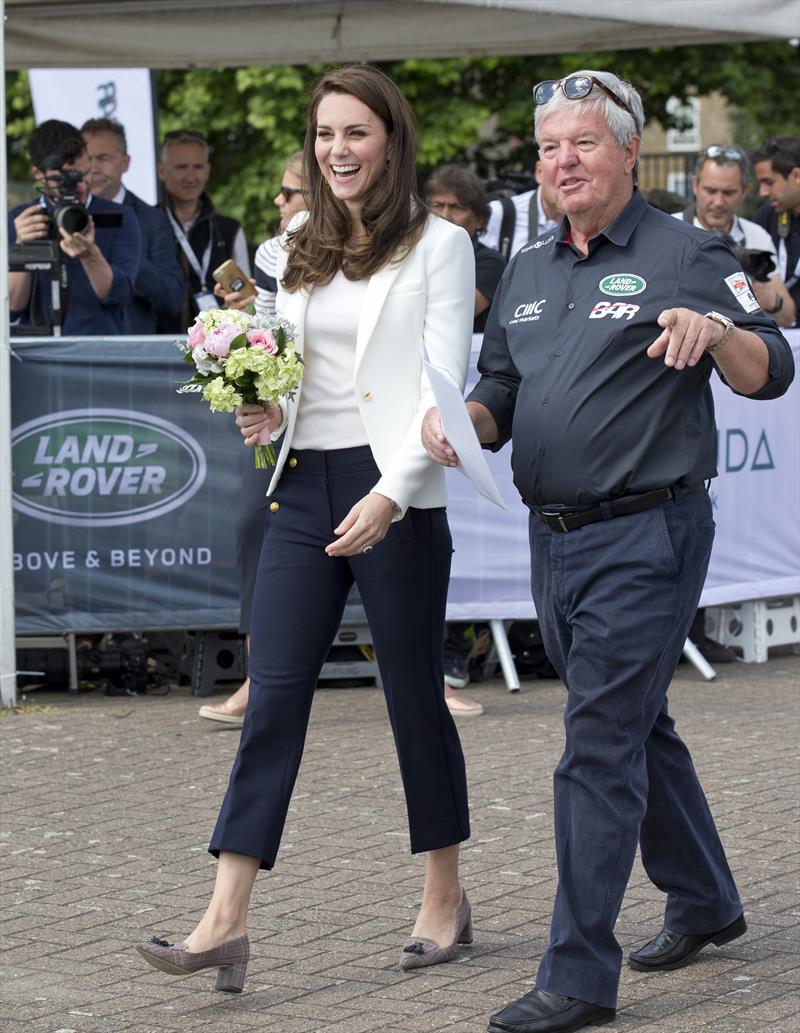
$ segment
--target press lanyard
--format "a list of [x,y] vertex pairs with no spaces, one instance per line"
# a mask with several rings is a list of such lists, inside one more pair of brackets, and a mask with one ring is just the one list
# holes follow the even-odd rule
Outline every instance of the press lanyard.
[[209,267],[213,240],[213,227],[209,225],[209,239],[202,258],[202,266],[188,240],[182,227],[168,207],[166,210],[176,238],[192,269],[198,278],[202,289],[206,289],[206,280]]

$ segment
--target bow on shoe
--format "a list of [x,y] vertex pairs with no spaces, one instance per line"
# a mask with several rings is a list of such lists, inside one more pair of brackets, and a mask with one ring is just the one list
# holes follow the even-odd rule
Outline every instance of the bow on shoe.
[[403,952],[408,953],[421,955],[425,953],[425,948],[423,943],[416,940],[415,942],[408,944],[403,947]]
[[164,940],[157,937],[153,936],[149,942],[151,943],[168,949],[171,945],[170,943]]

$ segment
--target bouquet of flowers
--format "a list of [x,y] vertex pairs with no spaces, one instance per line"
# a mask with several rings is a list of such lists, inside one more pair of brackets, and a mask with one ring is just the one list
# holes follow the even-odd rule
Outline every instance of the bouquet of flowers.
[[[240,310],[211,308],[199,313],[185,341],[176,341],[187,363],[195,367],[194,375],[178,389],[178,393],[202,393],[212,412],[232,412],[241,404],[277,403],[280,399],[293,397],[302,377],[303,359],[295,350],[295,326],[278,316],[252,315]],[[255,446],[255,466],[260,469],[275,465],[276,460],[273,445],[267,443]]]

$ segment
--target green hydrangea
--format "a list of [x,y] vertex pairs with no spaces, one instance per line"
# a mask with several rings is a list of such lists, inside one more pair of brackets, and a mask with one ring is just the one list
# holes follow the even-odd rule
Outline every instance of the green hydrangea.
[[245,347],[232,350],[227,357],[224,364],[225,374],[229,380],[235,380],[241,377],[246,373],[252,373],[256,375],[262,375],[267,374],[269,367],[276,362],[274,358],[266,354],[262,349]]
[[251,325],[251,316],[242,310],[213,308],[199,312],[197,319],[203,326],[206,332],[209,333],[221,324],[232,324],[240,326],[245,329]]
[[292,348],[287,348],[282,355],[268,358],[268,367],[255,380],[255,388],[258,399],[265,401],[275,401],[283,397],[292,395],[301,381],[303,370],[303,361]]
[[234,411],[236,407],[242,404],[244,400],[234,385],[226,383],[221,377],[216,377],[203,387],[203,396],[208,403],[212,412],[220,412],[229,413]]

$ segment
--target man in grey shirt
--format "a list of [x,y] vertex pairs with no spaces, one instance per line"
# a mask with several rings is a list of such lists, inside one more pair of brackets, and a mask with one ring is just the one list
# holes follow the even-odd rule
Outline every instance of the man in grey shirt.
[[[722,241],[651,208],[634,187],[644,115],[637,91],[608,72],[586,71],[535,87],[536,129],[546,182],[566,216],[560,228],[524,246],[508,266],[491,310],[479,364],[481,378],[466,403],[479,439],[494,450],[512,438],[514,481],[529,509],[533,595],[547,652],[567,687],[565,752],[554,773],[555,832],[559,879],[548,945],[532,990],[491,1018],[489,1033],[562,1033],[614,1020],[622,955],[613,930],[639,843],[649,879],[667,895],[664,929],[628,959],[633,968],[656,972],[685,966],[705,945],[727,943],[747,930],[739,896],[692,761],[668,712],[666,692],[701,594],[715,527],[704,481],[716,475],[714,412],[709,380],[714,368],[735,392],[763,400],[783,394],[794,376],[791,350],[772,320],[762,312],[734,256]],[[423,421],[422,440],[432,458],[447,466],[456,461],[434,408]]]

